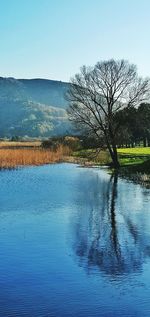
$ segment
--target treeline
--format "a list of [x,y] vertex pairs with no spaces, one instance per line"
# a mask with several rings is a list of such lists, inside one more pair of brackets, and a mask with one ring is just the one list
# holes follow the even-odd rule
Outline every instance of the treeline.
[[[115,141],[118,148],[123,147],[131,147],[142,146],[146,147],[146,146],[150,147],[150,103],[141,103],[138,108],[132,107],[128,107],[121,110],[117,112],[114,116],[113,120],[114,120],[113,124],[117,131],[115,136],[116,140]],[[83,148],[98,148],[100,147],[105,149],[107,147],[105,142],[105,138],[103,137],[96,138],[93,134],[84,133],[79,136],[80,141],[80,145]]]
[[[132,107],[125,108],[117,112],[114,116],[114,128],[116,125],[116,143],[118,148],[123,147],[150,146],[150,103],[141,103],[138,108]],[[77,136],[72,136],[52,137],[42,142],[42,147],[51,149],[56,150],[60,144],[70,147],[71,150],[76,151],[81,149],[94,148],[100,148],[100,147],[105,149],[107,147],[105,141],[103,137],[96,138],[95,135],[89,134],[83,130],[81,134]]]
[[141,103],[139,107],[137,108],[132,107],[126,108],[116,113],[115,118],[114,118],[116,127],[118,125],[119,127],[118,132],[116,136],[116,142],[118,147],[133,147],[143,145],[141,146],[147,147],[145,146],[150,146],[150,104],[146,103]]
[[[131,147],[142,146],[146,147],[146,146],[150,147],[150,103],[141,103],[138,108],[132,107],[128,107],[121,110],[114,114],[113,122],[114,130],[116,129],[115,141],[118,148],[123,147]],[[103,137],[96,138],[94,135],[82,132],[84,133],[79,136],[80,142],[80,146],[83,148],[98,148],[100,147],[105,149],[107,147],[105,142],[105,138]]]
[[[132,107],[128,107],[116,112],[113,119],[114,121],[114,127],[116,127],[116,143],[118,148],[123,147],[150,146],[150,103],[141,103],[138,108]],[[68,146],[72,151],[77,151],[81,149],[85,149],[100,148],[106,149],[107,148],[104,137],[96,138],[94,134],[91,133],[89,134],[86,129],[81,131],[81,133],[75,136],[60,136],[50,137],[49,139],[43,140],[41,146],[44,148],[48,148],[52,150],[56,151],[60,145]],[[18,136],[13,136],[10,141],[13,141],[17,142],[22,141],[26,141]],[[31,139],[27,140],[31,142]]]

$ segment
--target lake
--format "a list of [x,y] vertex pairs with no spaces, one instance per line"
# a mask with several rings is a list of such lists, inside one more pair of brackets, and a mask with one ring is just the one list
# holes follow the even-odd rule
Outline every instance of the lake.
[[106,169],[94,168],[81,168],[76,165],[64,163],[37,167],[31,167],[0,172],[0,301],[0,316],[20,317],[24,316],[33,317],[63,316],[90,317],[122,317],[127,316],[150,317],[150,190],[128,181],[109,175]]

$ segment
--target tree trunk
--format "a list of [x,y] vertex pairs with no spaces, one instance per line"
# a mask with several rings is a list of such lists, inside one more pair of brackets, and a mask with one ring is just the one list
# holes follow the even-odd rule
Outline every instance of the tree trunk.
[[109,133],[110,139],[108,136],[106,131],[104,132],[107,146],[108,149],[112,160],[112,166],[116,169],[118,169],[120,166],[119,162],[118,157],[117,149],[114,136],[112,130],[111,126],[109,126]]
[[120,167],[120,163],[119,163],[117,150],[116,145],[113,145],[113,155],[112,159],[114,168],[117,169]]
[[112,147],[109,142],[107,138],[106,140],[107,144],[107,147],[109,151],[112,161],[112,164],[115,169],[118,169],[120,166],[120,164],[118,160],[118,155],[116,145],[115,145]]
[[143,146],[146,147],[147,143],[146,145],[147,141],[146,143],[146,137],[143,137]]

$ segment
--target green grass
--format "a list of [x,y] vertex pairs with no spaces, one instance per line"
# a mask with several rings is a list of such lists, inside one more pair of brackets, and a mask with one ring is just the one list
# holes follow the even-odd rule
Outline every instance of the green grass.
[[136,165],[141,164],[150,159],[150,147],[139,147],[135,148],[124,148],[118,149],[119,159],[121,166],[134,165]]
[[118,149],[118,153],[122,155],[132,155],[136,156],[134,155],[138,156],[140,155],[141,156],[150,156],[150,147],[137,147],[135,148],[122,148]]

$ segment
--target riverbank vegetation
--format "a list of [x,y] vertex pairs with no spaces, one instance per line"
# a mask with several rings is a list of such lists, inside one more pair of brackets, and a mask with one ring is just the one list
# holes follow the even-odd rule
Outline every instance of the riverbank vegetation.
[[70,154],[70,150],[67,146],[59,145],[56,150],[45,149],[41,147],[41,142],[8,142],[0,142],[0,167],[1,169],[8,168],[14,168],[19,166],[40,165],[59,162],[63,161],[64,155],[68,155]]
[[[118,173],[122,176],[133,180],[139,182],[145,183],[149,183],[150,185],[150,147],[137,147],[133,148],[121,148],[117,149],[120,166]],[[75,161],[80,159],[82,164],[86,166],[91,165],[95,165],[106,166],[111,167],[111,158],[109,154],[108,150],[103,150],[98,152],[98,150],[96,149],[81,149],[83,150],[73,152],[73,156]]]
[[[89,144],[89,148],[85,148],[85,144],[87,147],[87,139],[85,141],[76,137],[69,136],[65,137],[57,138],[56,137],[42,142],[38,141],[30,142],[7,142],[0,142],[0,169],[11,168],[15,168],[19,166],[28,166],[32,165],[36,166],[46,164],[61,162],[65,162],[76,163],[86,167],[87,166],[107,166],[112,169],[111,158],[109,152],[106,148],[100,149],[96,147],[92,148],[93,143],[95,142],[90,140]],[[135,181],[139,182],[143,182],[150,183],[150,147],[135,147],[133,148],[118,148],[117,150],[120,167],[119,170],[119,174],[124,177],[129,178]]]

